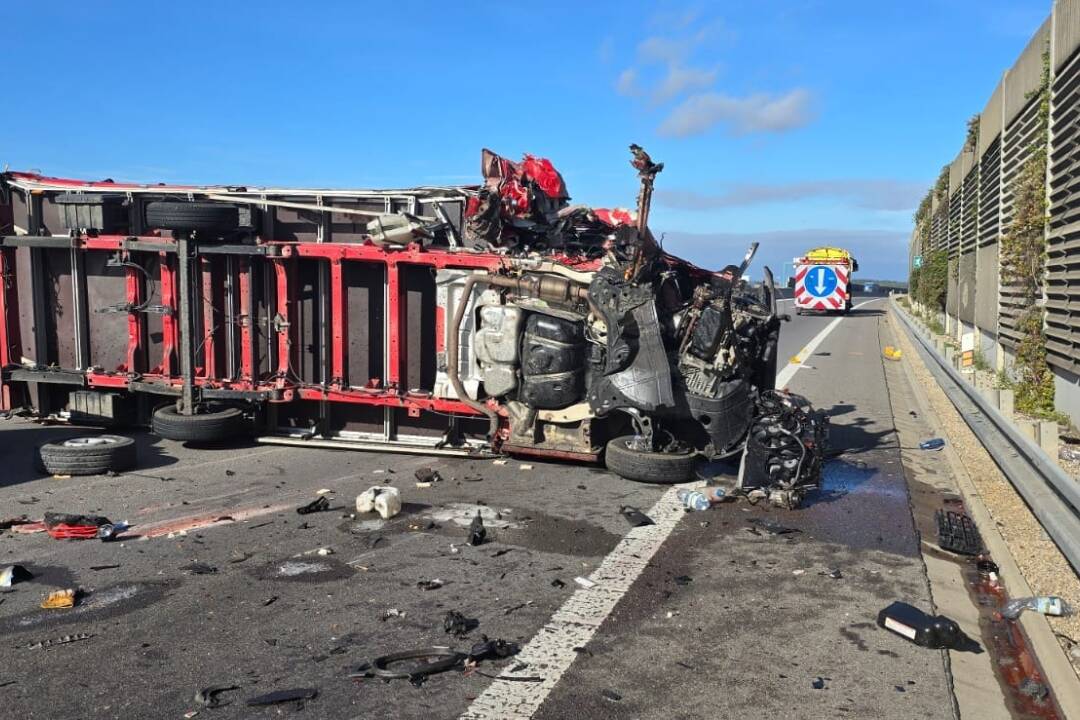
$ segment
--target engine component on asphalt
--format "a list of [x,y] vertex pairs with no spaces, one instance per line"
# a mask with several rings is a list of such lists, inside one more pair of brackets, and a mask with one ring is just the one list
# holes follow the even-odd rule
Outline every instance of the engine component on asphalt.
[[826,419],[814,411],[805,398],[786,391],[772,390],[761,394],[757,402],[756,416],[750,428],[739,474],[739,488],[752,501],[765,499],[772,505],[792,509],[800,505],[807,492],[820,486],[827,438]]

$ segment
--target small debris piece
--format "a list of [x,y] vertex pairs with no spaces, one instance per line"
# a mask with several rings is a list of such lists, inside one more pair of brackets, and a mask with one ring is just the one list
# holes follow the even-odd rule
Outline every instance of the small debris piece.
[[817,574],[824,576],[834,579],[842,579],[843,577],[842,571],[838,568],[820,572]]
[[327,547],[322,547],[317,550],[316,554],[320,556],[328,556],[334,554],[334,549]]
[[1048,688],[1043,684],[1029,678],[1025,678],[1020,684],[1018,689],[1021,693],[1030,697],[1034,700],[1039,701],[1045,700],[1049,693]]
[[983,550],[983,542],[976,526],[967,514],[948,510],[940,509],[935,512],[938,535],[938,544],[941,549],[958,554],[974,556],[982,554]]
[[789,534],[802,533],[802,530],[785,526],[769,518],[748,518],[747,522],[774,535],[785,535]]
[[632,527],[640,527],[644,526],[655,525],[655,522],[636,507],[628,506],[621,506],[619,510],[620,514],[630,523]]
[[933,649],[946,648],[959,648],[972,642],[960,629],[956,622],[942,615],[932,616],[907,603],[896,601],[878,613],[877,622],[879,626],[905,638],[918,645]]
[[78,634],[65,635],[58,638],[35,642],[26,646],[27,649],[45,649],[51,647],[90,639],[95,635],[87,633],[76,633]]
[[231,555],[229,562],[233,564],[241,563],[251,558],[254,554],[244,551],[240,551],[234,550]]
[[622,700],[622,696],[618,693],[613,690],[609,689],[603,689],[600,694],[606,699],[613,702],[618,702]]
[[519,470],[527,471],[532,470],[534,466],[531,464],[523,464],[519,465]]
[[448,634],[460,639],[465,637],[473,630],[479,626],[479,621],[475,619],[466,617],[461,613],[457,611],[448,611],[444,619],[444,631]]
[[581,655],[586,655],[593,658],[594,654],[585,647],[580,646],[572,647],[572,651]]
[[25,567],[15,564],[0,569],[0,587],[10,587],[14,584],[32,579],[33,575]]
[[231,704],[228,702],[223,702],[219,697],[220,694],[231,691],[240,690],[239,686],[213,686],[196,691],[194,699],[196,703],[208,708],[219,708]]
[[41,608],[46,609],[64,609],[74,607],[76,598],[76,591],[73,589],[65,589],[52,592],[48,594],[41,604]]
[[574,578],[574,582],[584,588],[589,589],[595,587],[597,583],[586,578],[578,576]]
[[110,565],[102,565],[90,566],[90,571],[99,571],[113,569],[117,569],[122,566],[118,564],[112,564]]
[[902,358],[902,351],[894,346],[886,345],[883,351],[883,356],[887,359],[893,361],[900,361]]
[[295,688],[291,689],[281,690],[250,698],[245,702],[249,706],[261,706],[278,704],[288,702],[308,700],[314,699],[318,694],[318,690],[314,688]]
[[686,586],[690,584],[693,580],[693,578],[687,575],[681,575],[674,578],[673,579],[675,583],[681,586]]
[[319,512],[329,511],[330,507],[329,499],[325,496],[321,496],[307,504],[296,509],[296,513],[303,515]]
[[417,583],[417,587],[426,591],[434,590],[442,587],[444,583],[440,579],[421,580]]
[[232,477],[235,476],[236,472],[230,469],[226,469],[224,474],[228,477]]
[[520,646],[516,643],[507,641],[500,639],[490,639],[484,634],[481,641],[473,645],[468,654],[468,661],[475,663],[489,659],[501,659],[513,656],[520,652]]
[[496,465],[502,466],[507,464],[509,460],[503,459],[495,459],[497,460],[493,460],[493,464]]
[[1080,462],[1080,447],[1074,447],[1063,444],[1059,449],[1059,458],[1063,460],[1074,462]]
[[811,685],[813,689],[818,690],[824,689],[826,686],[825,680],[820,676],[815,678],[811,681]]
[[401,617],[405,617],[406,613],[396,608],[389,608],[381,614],[380,620],[384,622],[390,618]]
[[386,486],[373,486],[356,497],[356,512],[363,513],[377,512],[382,520],[387,520],[399,513],[402,506],[400,492],[396,487]]
[[551,586],[557,588],[564,588],[566,585],[566,583],[560,579],[557,578],[551,581]]
[[428,467],[424,467],[416,470],[414,474],[418,482],[431,484],[432,483],[440,482],[444,479],[438,471]]
[[468,543],[472,546],[477,546],[483,544],[487,535],[487,531],[484,525],[480,510],[478,509],[476,515],[472,520],[469,528]]
[[1034,596],[1017,598],[1007,601],[1001,610],[1002,616],[1009,619],[1016,619],[1025,610],[1031,610],[1048,616],[1064,616],[1072,613],[1072,608],[1062,598],[1055,596]]
[[946,444],[944,439],[940,438],[932,438],[919,443],[920,449],[930,451],[940,451]]
[[205,563],[194,562],[180,569],[190,575],[202,575],[215,574],[218,572],[218,568]]
[[797,569],[792,571],[792,574],[796,576],[800,576],[804,574],[806,570],[802,569]]
[[279,599],[279,596],[272,596],[265,600],[262,604],[263,607],[267,607],[275,602]]
[[497,551],[490,556],[493,558],[500,557],[510,552],[515,548],[505,548]]
[[[29,524],[31,521],[24,515],[17,517],[12,517],[0,520],[0,530],[4,530],[9,529],[14,526]],[[28,502],[23,504],[29,504]]]

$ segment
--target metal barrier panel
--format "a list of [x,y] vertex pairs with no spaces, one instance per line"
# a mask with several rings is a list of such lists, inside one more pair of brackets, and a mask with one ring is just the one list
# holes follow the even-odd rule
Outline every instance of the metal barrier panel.
[[1052,366],[1074,373],[1080,373],[1080,52],[1074,52],[1073,56],[1060,67],[1053,79],[1050,126],[1051,147],[1049,153],[1049,190],[1050,212],[1046,268],[1046,306],[1047,360]]

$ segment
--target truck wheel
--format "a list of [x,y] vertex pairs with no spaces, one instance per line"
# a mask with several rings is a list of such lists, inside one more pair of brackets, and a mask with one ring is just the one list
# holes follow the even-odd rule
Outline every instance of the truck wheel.
[[155,411],[152,418],[152,429],[154,433],[166,439],[184,442],[212,442],[230,439],[238,435],[243,427],[243,413],[237,407],[205,406],[204,411],[194,415],[184,415],[178,412],[175,406],[169,405]]
[[692,448],[671,452],[640,451],[629,447],[634,436],[622,436],[611,440],[606,444],[605,463],[608,469],[618,475],[627,479],[654,484],[671,484],[689,481],[693,478],[696,461],[695,452]]
[[239,225],[239,213],[236,205],[202,202],[180,202],[160,201],[149,203],[146,207],[146,220],[148,226],[160,229],[183,231],[202,231],[219,234],[235,231]]
[[133,438],[105,434],[103,435],[71,438],[60,442],[43,444],[39,449],[41,465],[48,473],[56,475],[93,475],[130,469],[136,466],[136,448]]

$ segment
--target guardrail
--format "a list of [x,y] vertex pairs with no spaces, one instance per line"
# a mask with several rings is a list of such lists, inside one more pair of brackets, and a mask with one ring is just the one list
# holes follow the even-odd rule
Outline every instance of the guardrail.
[[925,333],[916,327],[909,316],[893,299],[892,305],[916,341],[917,349],[942,389],[1010,482],[1023,498],[1048,534],[1075,570],[1080,574],[1080,484],[1068,475],[1031,440],[1021,435],[1011,421],[994,407],[942,357],[931,346]]

